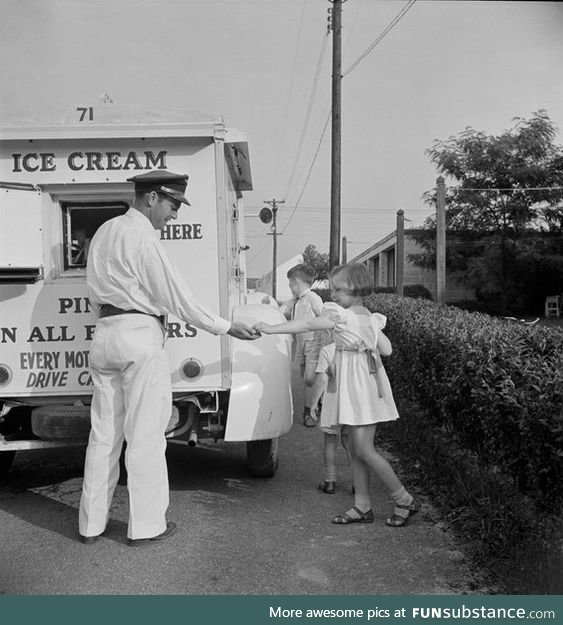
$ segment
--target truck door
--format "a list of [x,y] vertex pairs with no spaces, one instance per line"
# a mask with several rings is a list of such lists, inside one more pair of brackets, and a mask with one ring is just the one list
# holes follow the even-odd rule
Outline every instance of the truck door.
[[42,220],[41,208],[42,194],[38,187],[28,184],[0,182],[0,284],[13,283],[26,283],[35,282],[43,277]]

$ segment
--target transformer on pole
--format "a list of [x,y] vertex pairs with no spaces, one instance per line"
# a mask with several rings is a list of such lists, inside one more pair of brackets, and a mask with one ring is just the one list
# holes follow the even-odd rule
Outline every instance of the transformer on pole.
[[278,204],[284,204],[283,200],[272,199],[272,200],[264,202],[270,206],[271,206],[271,212],[269,208],[265,207],[260,211],[260,219],[265,223],[272,222],[271,231],[270,233],[273,237],[273,251],[272,274],[272,297],[277,300],[277,237],[280,233],[277,232],[277,218]]

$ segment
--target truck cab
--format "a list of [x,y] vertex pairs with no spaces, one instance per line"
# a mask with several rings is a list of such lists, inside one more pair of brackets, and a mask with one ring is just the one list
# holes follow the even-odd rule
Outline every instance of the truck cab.
[[[199,300],[225,318],[254,323],[262,320],[275,323],[285,320],[276,306],[247,302],[243,193],[252,189],[248,143],[242,132],[226,128],[221,116],[191,113],[180,108],[168,109],[102,103],[98,105],[26,111],[4,118],[0,133],[0,471],[7,472],[16,451],[85,444],[88,436],[92,383],[89,371],[89,346],[95,330],[96,314],[87,296],[86,271],[89,241],[103,222],[128,210],[133,195],[132,176],[160,169],[189,175],[187,193],[191,206],[180,209],[177,219],[164,227],[159,235],[167,253]],[[166,435],[170,443],[192,446],[202,440],[246,442],[248,467],[255,476],[274,476],[278,465],[278,438],[290,430],[292,422],[290,347],[288,336],[268,336],[249,343],[207,333],[169,315],[166,342],[173,388],[173,407]]]

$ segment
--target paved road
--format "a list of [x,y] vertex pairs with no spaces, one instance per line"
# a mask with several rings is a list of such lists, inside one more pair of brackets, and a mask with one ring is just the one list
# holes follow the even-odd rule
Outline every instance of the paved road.
[[13,595],[92,594],[116,595],[165,594],[379,595],[486,594],[466,564],[462,550],[446,531],[422,492],[423,510],[407,528],[395,529],[383,525],[392,505],[379,484],[373,484],[373,497],[376,504],[376,522],[371,525],[335,526],[329,522],[333,515],[347,509],[352,501],[351,484],[344,451],[339,450],[339,470],[342,477],[336,494],[328,497],[315,488],[321,476],[321,433],[316,429],[304,428],[298,419],[291,432],[280,443],[280,469],[273,479],[251,479],[244,466],[246,448],[241,444],[221,444],[192,448],[170,446],[168,456],[171,492],[170,518],[178,522],[179,532],[168,541],[143,547],[129,548],[126,543],[127,496],[125,487],[118,486],[106,537],[93,545],[82,545],[77,538],[77,510],[80,496],[83,450],[22,453],[15,461],[9,480],[0,485],[0,593]]

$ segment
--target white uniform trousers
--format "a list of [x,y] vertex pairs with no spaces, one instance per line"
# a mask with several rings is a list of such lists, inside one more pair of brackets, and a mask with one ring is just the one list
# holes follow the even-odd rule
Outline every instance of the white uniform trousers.
[[165,514],[169,504],[169,487],[165,454],[166,448],[165,430],[171,414],[171,381],[168,361],[164,346],[164,332],[156,318],[141,314],[124,314],[98,319],[90,354],[90,366],[94,389],[91,410],[91,431],[86,455],[83,487],[79,515],[79,531],[82,536],[100,535],[105,529],[108,521],[111,502],[119,476],[119,461],[123,440],[127,442],[125,461],[128,473],[129,509],[128,538],[135,539],[154,537],[166,530]]

